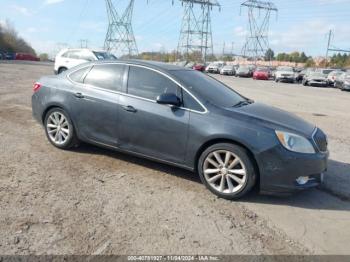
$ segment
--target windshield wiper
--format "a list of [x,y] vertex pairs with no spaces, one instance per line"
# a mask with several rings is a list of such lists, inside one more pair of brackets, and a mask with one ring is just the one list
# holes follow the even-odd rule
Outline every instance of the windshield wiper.
[[254,104],[254,101],[249,99],[245,100],[243,100],[239,102],[235,105],[233,107],[237,108],[252,104],[253,102]]

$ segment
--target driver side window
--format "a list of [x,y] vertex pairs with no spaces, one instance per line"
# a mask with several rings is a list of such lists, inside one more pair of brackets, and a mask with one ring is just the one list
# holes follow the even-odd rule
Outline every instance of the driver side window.
[[156,100],[158,96],[164,93],[173,93],[177,95],[181,100],[181,90],[179,86],[175,83],[165,76],[159,73],[149,69],[141,67],[134,66],[130,66],[129,72],[128,85],[128,94],[134,95],[140,97],[152,100]]

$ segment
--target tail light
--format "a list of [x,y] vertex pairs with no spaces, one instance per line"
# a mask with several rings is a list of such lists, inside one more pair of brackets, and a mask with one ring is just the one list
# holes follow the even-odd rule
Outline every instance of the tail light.
[[33,87],[33,92],[35,92],[39,91],[39,89],[43,86],[39,83],[35,83]]

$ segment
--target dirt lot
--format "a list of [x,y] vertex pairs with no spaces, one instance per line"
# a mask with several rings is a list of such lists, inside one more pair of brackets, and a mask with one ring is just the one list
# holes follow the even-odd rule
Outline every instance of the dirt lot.
[[308,191],[289,198],[281,198],[261,196],[255,193],[242,201],[234,202],[219,199],[208,192],[201,184],[197,176],[186,171],[86,145],[72,151],[61,151],[52,147],[45,138],[43,129],[32,119],[30,102],[32,83],[42,75],[51,74],[52,66],[38,65],[0,64],[0,247],[0,254],[219,254],[350,254],[350,202],[344,199],[349,196],[350,152],[349,116],[350,94],[331,89],[305,88],[297,85],[279,84],[227,77],[218,77],[246,96],[293,112],[323,128],[330,135],[331,162],[326,178],[326,189]]

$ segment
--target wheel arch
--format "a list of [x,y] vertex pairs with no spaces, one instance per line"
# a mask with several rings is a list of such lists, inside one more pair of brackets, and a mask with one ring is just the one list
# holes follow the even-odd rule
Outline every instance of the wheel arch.
[[239,146],[245,149],[253,163],[256,173],[257,176],[256,181],[256,186],[260,188],[260,170],[255,156],[252,150],[246,145],[233,139],[229,138],[215,138],[207,141],[200,147],[195,156],[195,163],[194,168],[195,172],[197,172],[198,162],[200,157],[205,150],[211,146],[216,144],[223,143],[227,143]]
[[[54,103],[55,104],[51,104],[46,107],[42,114],[41,119],[43,125],[45,122],[45,118],[47,114],[50,110],[54,108],[58,108],[65,111],[69,116],[69,112],[68,111],[63,105]],[[69,117],[71,118],[70,115]]]
[[59,66],[57,70],[58,74],[59,74],[62,69],[68,70],[69,69],[65,66],[60,66],[60,68]]

